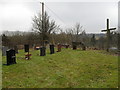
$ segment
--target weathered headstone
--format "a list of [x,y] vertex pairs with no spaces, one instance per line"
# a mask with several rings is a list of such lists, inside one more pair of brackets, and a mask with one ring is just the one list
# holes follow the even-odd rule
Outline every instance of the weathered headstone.
[[8,49],[8,47],[4,46],[2,46],[2,56],[6,56],[6,52]]
[[82,42],[81,46],[82,44],[82,50],[86,50],[86,48],[84,44]]
[[25,47],[24,48],[25,52],[29,52],[29,45],[27,44],[23,46]]
[[28,52],[25,56],[25,59],[29,60],[31,55],[32,54],[29,54],[29,45],[27,44],[25,44],[24,47],[25,52]]
[[54,45],[50,45],[50,54],[53,54],[54,52]]
[[76,50],[77,48],[77,46],[75,45],[73,45],[73,50]]
[[40,50],[40,56],[45,56],[46,54],[46,47],[41,47]]
[[18,53],[18,47],[16,46],[14,46],[15,53]]
[[36,50],[36,46],[37,45],[33,44],[33,49]]
[[70,47],[68,46],[70,45],[66,45],[66,48]]
[[73,51],[74,50],[78,49],[77,48],[77,45],[81,44],[79,43],[81,42],[72,42]]
[[73,48],[73,50],[76,50],[78,45],[80,45],[82,49],[82,50],[86,50],[86,47],[83,42],[72,42]]
[[62,45],[60,44],[58,44],[58,51],[56,52],[61,52],[61,49]]
[[11,49],[10,49],[6,51],[7,63],[7,65],[16,64],[16,59],[15,50]]

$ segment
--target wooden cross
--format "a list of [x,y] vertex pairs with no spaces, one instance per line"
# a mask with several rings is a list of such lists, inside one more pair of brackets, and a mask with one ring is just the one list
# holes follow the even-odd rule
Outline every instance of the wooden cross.
[[107,32],[107,52],[109,52],[109,48],[110,40],[110,32],[111,30],[115,30],[117,28],[109,28],[109,19],[107,19],[107,29],[105,30],[100,30],[103,32]]

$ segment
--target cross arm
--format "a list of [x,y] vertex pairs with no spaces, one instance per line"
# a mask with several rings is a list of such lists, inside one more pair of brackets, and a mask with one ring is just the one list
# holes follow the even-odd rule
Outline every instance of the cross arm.
[[106,30],[101,30],[101,32],[104,32],[108,30]]
[[[117,28],[109,28],[111,29],[107,29],[110,30],[115,30]],[[103,32],[108,31],[106,30],[100,30]]]
[[117,28],[111,28],[108,30],[115,30]]

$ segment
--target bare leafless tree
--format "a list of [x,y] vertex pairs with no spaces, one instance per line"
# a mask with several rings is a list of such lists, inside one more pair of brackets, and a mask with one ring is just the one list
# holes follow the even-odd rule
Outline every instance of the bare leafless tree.
[[70,28],[66,30],[66,33],[70,35],[71,36],[71,40],[76,42],[79,41],[79,37],[80,33],[82,33],[83,30],[82,29],[83,26],[80,25],[80,23],[76,23],[75,27],[74,28]]
[[75,28],[73,28],[73,32],[75,33],[75,41],[78,41],[79,37],[79,35],[82,31],[82,27],[84,27],[79,24],[81,23],[76,23]]
[[56,24],[54,20],[50,20],[50,18],[46,12],[45,12],[43,17],[41,14],[39,14],[35,16],[34,15],[33,22],[33,29],[34,31],[39,33],[42,38],[43,42],[45,40],[49,40],[50,34],[55,31],[55,30],[58,26]]

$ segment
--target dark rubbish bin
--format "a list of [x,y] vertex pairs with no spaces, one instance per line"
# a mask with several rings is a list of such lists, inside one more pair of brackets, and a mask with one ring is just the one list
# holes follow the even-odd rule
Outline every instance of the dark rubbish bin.
[[54,52],[54,45],[50,45],[50,54],[53,54]]
[[40,56],[45,56],[46,54],[46,47],[41,47],[40,50]]
[[7,57],[7,65],[16,64],[16,59],[15,50],[11,49],[6,51]]

